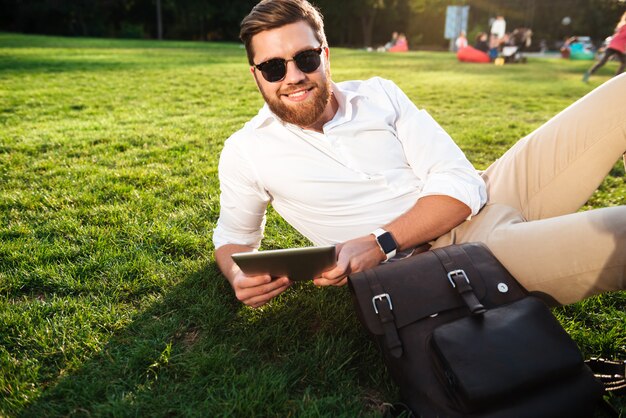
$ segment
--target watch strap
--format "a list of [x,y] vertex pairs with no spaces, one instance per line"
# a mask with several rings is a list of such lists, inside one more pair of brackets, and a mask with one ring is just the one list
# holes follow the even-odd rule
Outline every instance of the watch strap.
[[377,244],[386,257],[385,262],[392,258],[396,255],[397,245],[391,233],[381,228],[379,228],[371,233],[375,236]]

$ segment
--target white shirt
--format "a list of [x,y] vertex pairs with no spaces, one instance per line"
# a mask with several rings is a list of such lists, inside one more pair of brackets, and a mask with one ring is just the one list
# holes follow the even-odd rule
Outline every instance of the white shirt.
[[426,111],[418,109],[393,82],[378,77],[365,81],[351,81],[333,84],[333,92],[340,106],[333,119],[324,125],[322,134],[282,122],[265,105],[254,118],[226,141],[220,158],[219,173],[221,193],[219,218],[213,237],[215,249],[226,244],[239,244],[258,248],[262,239],[267,205],[271,202],[275,210],[291,225],[316,245],[330,245],[368,234],[406,212],[420,197],[430,195],[449,195],[468,205],[474,216],[487,200],[484,182],[456,144]]
[[491,30],[491,34],[495,34],[499,40],[500,39],[503,38],[506,32],[506,21],[503,19],[497,19],[492,23]]

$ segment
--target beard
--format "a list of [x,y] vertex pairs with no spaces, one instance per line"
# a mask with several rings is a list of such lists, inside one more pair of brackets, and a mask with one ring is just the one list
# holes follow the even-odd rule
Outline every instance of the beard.
[[[309,127],[319,120],[330,100],[331,96],[331,86],[328,66],[325,70],[325,77],[318,83],[306,80],[300,83],[278,91],[271,95],[267,94],[261,87],[260,90],[271,111],[284,122],[293,124],[302,127]],[[305,102],[289,105],[283,102],[280,96],[303,88],[311,89],[312,97]]]

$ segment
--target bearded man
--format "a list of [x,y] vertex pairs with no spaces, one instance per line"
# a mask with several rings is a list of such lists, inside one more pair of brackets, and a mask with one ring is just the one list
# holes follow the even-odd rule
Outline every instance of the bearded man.
[[617,77],[575,103],[515,145],[483,173],[478,173],[455,143],[425,110],[419,110],[393,82],[379,78],[362,81],[331,82],[330,54],[320,12],[305,0],[262,0],[242,22],[240,36],[245,45],[252,76],[267,103],[254,118],[226,141],[220,159],[220,215],[213,237],[217,263],[241,302],[258,308],[287,289],[292,283],[288,277],[248,276],[230,259],[233,253],[258,249],[263,236],[266,209],[269,204],[288,222],[316,245],[336,244],[337,265],[313,281],[319,286],[346,284],[347,275],[430,248],[465,242],[483,242],[527,290],[546,293],[563,305],[602,292],[626,288],[626,205],[577,213],[626,149],[626,114],[620,91],[626,91],[626,76]]

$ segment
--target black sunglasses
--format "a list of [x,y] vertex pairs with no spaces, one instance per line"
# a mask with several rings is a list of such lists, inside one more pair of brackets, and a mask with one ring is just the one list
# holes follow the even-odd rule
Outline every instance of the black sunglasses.
[[291,59],[287,60],[280,58],[274,58],[253,66],[260,71],[267,82],[277,82],[282,80],[285,78],[287,70],[287,62],[294,61],[299,70],[305,73],[310,73],[318,69],[321,63],[321,54],[323,47],[302,51],[297,54]]

